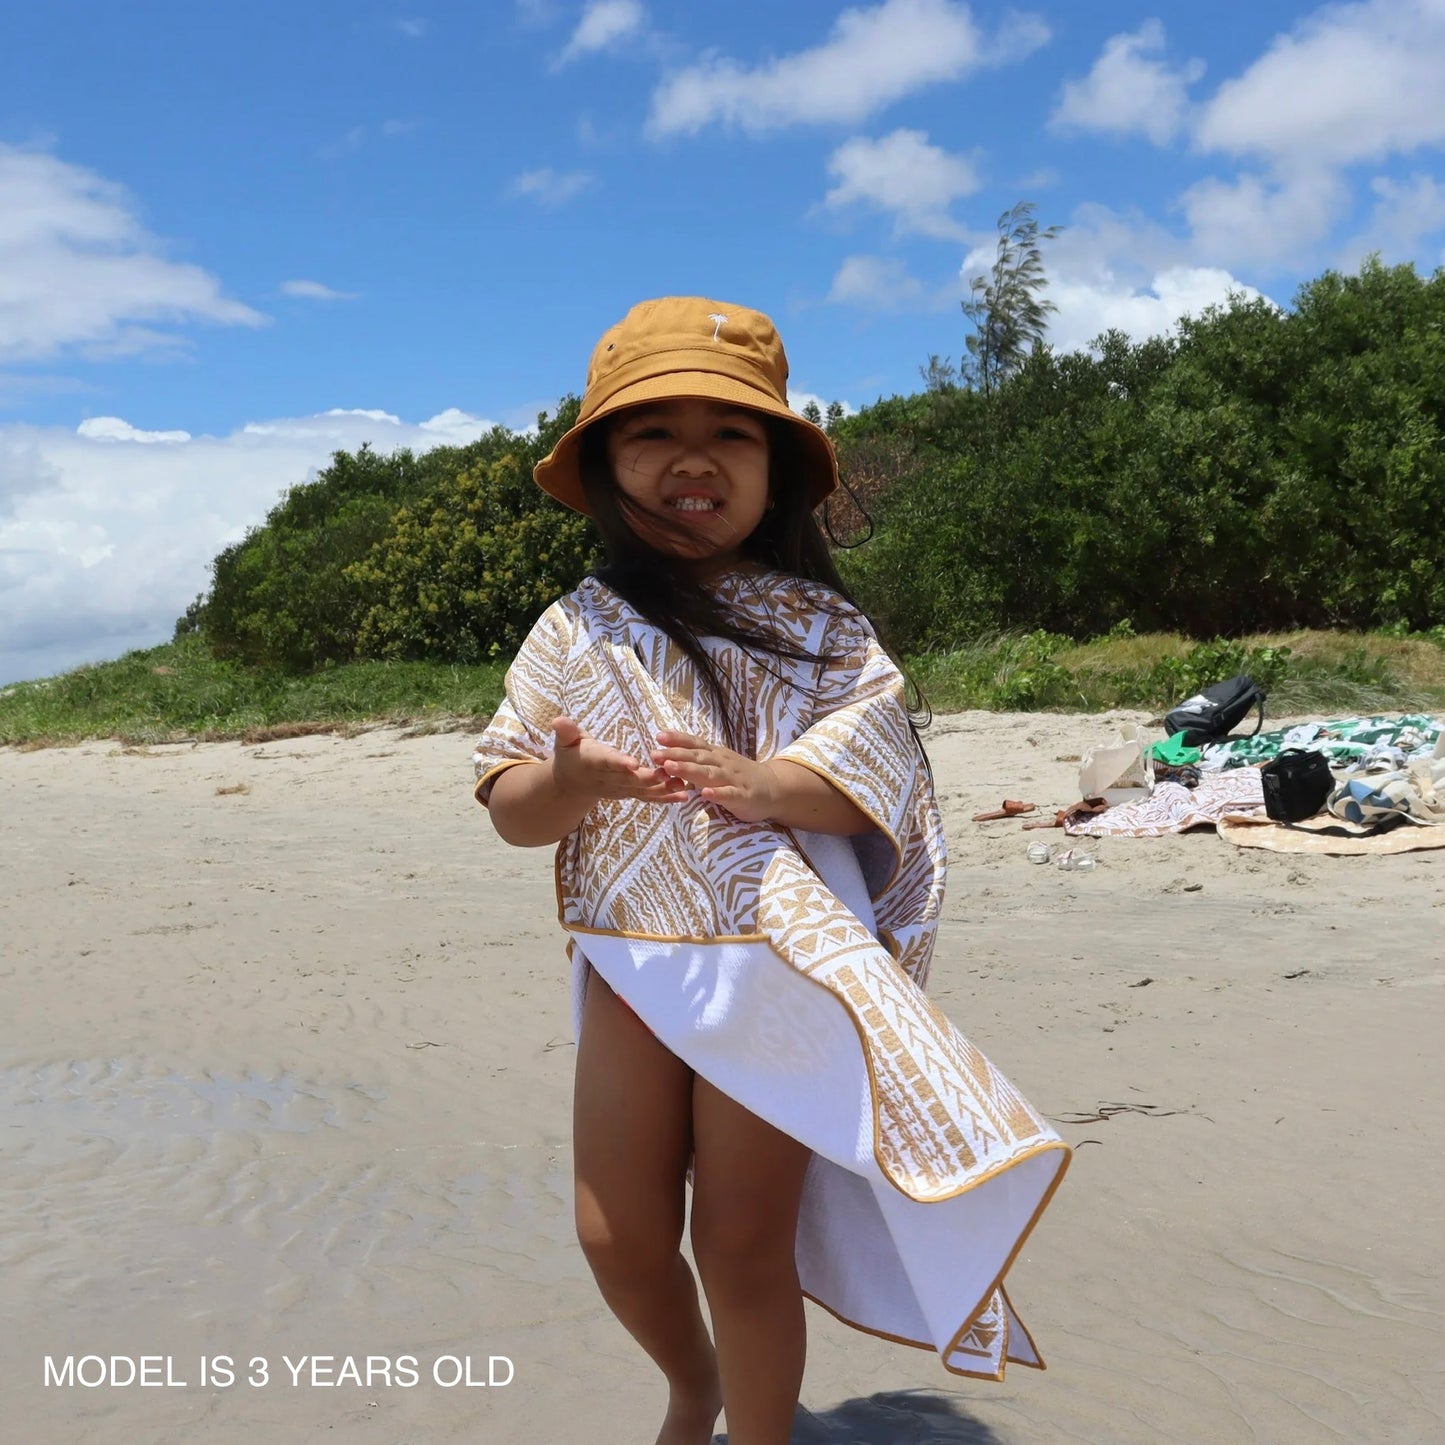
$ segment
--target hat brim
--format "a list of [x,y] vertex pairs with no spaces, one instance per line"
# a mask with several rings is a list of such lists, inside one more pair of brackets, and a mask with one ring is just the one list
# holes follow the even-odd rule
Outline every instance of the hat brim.
[[719,401],[757,411],[791,424],[800,449],[798,461],[804,475],[810,505],[816,507],[838,487],[837,457],[828,434],[770,395],[733,378],[713,372],[674,372],[661,376],[644,379],[609,396],[595,411],[580,416],[578,422],[557,442],[550,454],[534,466],[534,479],[545,492],[573,510],[590,515],[579,469],[579,445],[582,434],[595,423],[617,412],[649,402],[694,399]]

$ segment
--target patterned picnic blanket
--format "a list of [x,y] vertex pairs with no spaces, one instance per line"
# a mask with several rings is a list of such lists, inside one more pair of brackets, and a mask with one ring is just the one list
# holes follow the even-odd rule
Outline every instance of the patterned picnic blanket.
[[1256,766],[1272,759],[1287,748],[1302,747],[1324,752],[1336,770],[1365,762],[1371,753],[1393,748],[1403,755],[1398,764],[1429,756],[1439,740],[1443,724],[1430,715],[1417,713],[1393,716],[1350,717],[1295,725],[1204,747],[1200,767],[1210,771]]
[[1264,801],[1261,775],[1257,769],[1205,775],[1193,790],[1172,780],[1158,783],[1148,797],[1137,802],[1112,807],[1101,813],[1065,819],[1065,832],[1072,836],[1102,836],[1155,837],[1184,831],[1199,826],[1216,826],[1224,816],[1250,813],[1263,808]]

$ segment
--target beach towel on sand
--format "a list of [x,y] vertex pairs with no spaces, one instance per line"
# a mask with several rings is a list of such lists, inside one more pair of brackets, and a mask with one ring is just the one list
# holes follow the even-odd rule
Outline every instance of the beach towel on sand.
[[[771,625],[792,644],[833,658],[828,665],[757,656],[713,638],[707,644],[732,695],[752,700],[733,748],[757,758],[792,760],[829,778],[878,826],[851,840],[740,822],[716,805],[603,800],[557,851],[560,920],[570,937],[576,1013],[594,967],[673,1052],[710,1083],[811,1148],[796,1253],[804,1291],[844,1321],[870,1333],[935,1350],[952,1373],[1001,1379],[1006,1362],[1043,1364],[1002,1289],[1003,1275],[1058,1184],[1069,1156],[1064,1141],[923,993],[940,910],[945,859],[941,824],[907,721],[900,677],[862,618],[825,589],[776,574],[729,574],[716,586],[750,626]],[[682,651],[601,583],[591,580],[543,614],[508,673],[507,700],[481,738],[474,758],[480,802],[501,770],[550,756],[552,719],[565,713],[596,738],[646,759],[659,728],[728,741],[716,708]]]

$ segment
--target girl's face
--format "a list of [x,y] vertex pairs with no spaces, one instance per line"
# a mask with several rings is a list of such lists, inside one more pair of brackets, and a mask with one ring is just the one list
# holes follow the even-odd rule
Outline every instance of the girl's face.
[[743,541],[756,529],[769,504],[769,435],[762,415],[749,409],[703,399],[681,399],[645,404],[621,414],[609,430],[606,449],[617,488],[646,513],[665,520],[666,525],[649,530],[644,540],[664,551],[700,561],[722,564],[736,559]]

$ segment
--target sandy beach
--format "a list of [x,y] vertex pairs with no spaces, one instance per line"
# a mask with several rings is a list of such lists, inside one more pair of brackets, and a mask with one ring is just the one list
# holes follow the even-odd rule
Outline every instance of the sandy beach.
[[[395,1445],[458,1441],[649,1445],[663,1408],[659,1379],[602,1305],[571,1235],[569,1137],[573,1043],[549,849],[516,851],[497,841],[470,795],[470,736],[381,731],[263,743],[0,751],[0,1303],[0,1433],[29,1445],[340,1441]],[[1238,849],[1209,831],[1153,840],[1088,840],[1101,865],[1088,875],[1029,865],[1019,821],[969,822],[1007,796],[1055,808],[1074,801],[1079,755],[1127,717],[968,714],[940,718],[927,735],[954,862],[930,992],[1077,1148],[1071,1172],[1011,1275],[1011,1293],[1050,1366],[991,1384],[950,1377],[931,1355],[860,1336],[814,1308],[798,1443],[1009,1445],[1294,1445],[1445,1440],[1445,1085],[1445,851],[1347,859]]]

